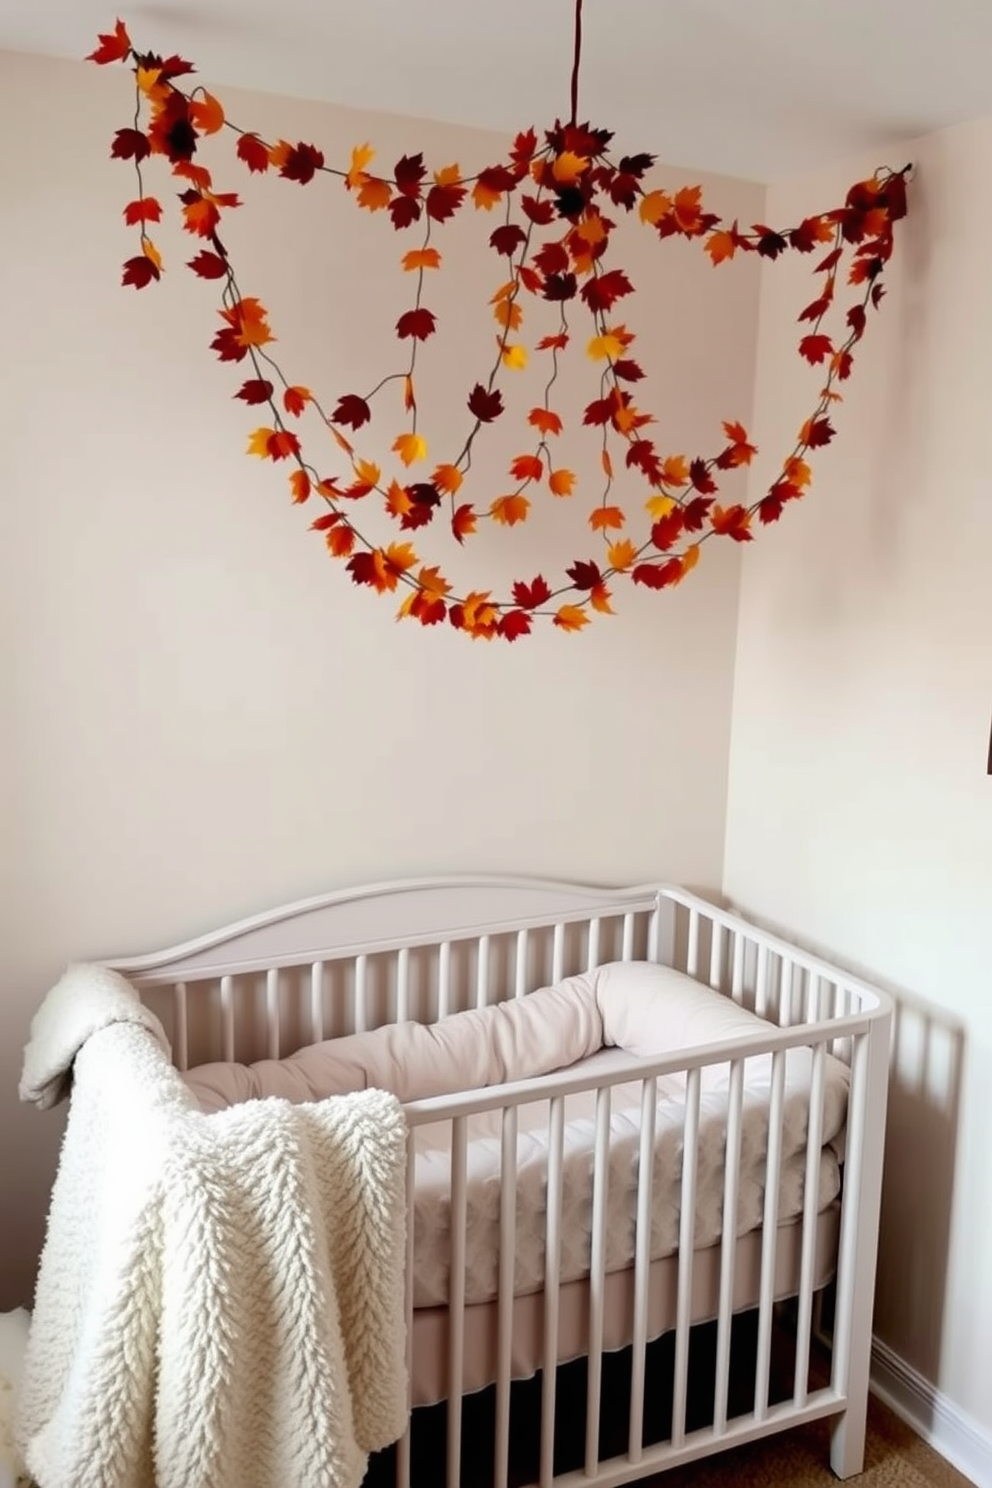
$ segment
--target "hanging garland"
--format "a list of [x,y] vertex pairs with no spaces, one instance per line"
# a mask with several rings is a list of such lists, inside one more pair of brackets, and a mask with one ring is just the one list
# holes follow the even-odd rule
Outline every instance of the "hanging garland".
[[[506,160],[463,178],[456,163],[428,173],[421,154],[403,155],[389,176],[371,173],[372,147],[356,146],[348,170],[334,169],[314,144],[268,140],[229,121],[219,100],[203,89],[180,86],[194,67],[180,57],[138,52],[120,19],[87,60],[130,64],[135,78],[134,124],[116,131],[110,155],[134,164],[138,194],[124,209],[125,222],[138,230],[141,251],[123,264],[123,284],[141,289],[162,277],[163,263],[148,228],[162,219],[161,202],[145,193],[143,162],[161,155],[180,182],[184,228],[205,244],[187,264],[194,274],[221,286],[221,325],[210,345],[222,362],[248,364],[237,398],[268,411],[247,444],[250,454],[287,465],[293,502],[317,498],[326,509],[312,524],[357,584],[384,593],[406,591],[398,614],[431,626],[445,620],[474,637],[514,639],[529,634],[537,616],[568,632],[584,628],[593,612],[611,614],[612,583],[622,577],[655,590],[677,585],[697,564],[703,544],[715,536],[750,542],[755,524],[773,523],[811,484],[809,453],[834,439],[831,409],[852,369],[855,349],[884,293],[882,277],[893,250],[893,225],[905,215],[908,168],[854,184],[842,205],[781,231],[758,223],[745,232],[706,210],[699,186],[668,193],[643,184],[655,158],[647,153],[610,160],[611,132],[576,122],[582,0],[577,0],[571,119],[538,136],[532,128],[518,134]],[[715,455],[663,454],[644,430],[655,420],[634,401],[643,374],[617,306],[634,288],[623,269],[605,267],[613,222],[610,211],[635,212],[659,237],[697,240],[716,267],[745,252],[773,260],[789,251],[815,255],[819,288],[801,314],[800,357],[823,370],[824,383],[773,484],[752,504],[719,504],[720,476],[751,462],[757,450],[741,423],[723,422],[725,442]],[[235,153],[246,169],[305,185],[320,177],[337,177],[360,209],[387,214],[396,232],[418,231],[418,242],[400,257],[413,285],[412,303],[395,324],[406,360],[367,392],[343,392],[331,408],[287,377],[273,355],[268,312],[257,298],[243,294],[219,230],[223,213],[242,205],[237,194],[215,190],[212,173],[194,159],[202,138],[225,131],[237,137]],[[514,582],[509,599],[481,589],[457,596],[439,567],[422,561],[405,534],[444,520],[460,545],[486,520],[510,528],[526,521],[535,492],[544,485],[554,498],[571,498],[578,478],[552,453],[565,424],[552,402],[562,356],[578,334],[598,375],[596,395],[583,410],[582,423],[600,430],[602,483],[588,522],[600,556],[576,559],[554,586],[541,574]],[[507,267],[491,302],[497,327],[495,355],[485,377],[468,389],[466,434],[459,450],[421,479],[410,478],[411,467],[428,461],[428,443],[418,427],[415,374],[419,350],[438,329],[424,290],[443,260],[434,238],[470,197],[476,210],[501,215],[488,244]],[[557,327],[531,348],[548,364],[542,401],[527,414],[529,446],[510,463],[508,490],[480,508],[464,499],[463,487],[478,436],[505,413],[499,378],[527,366],[530,352],[519,335],[528,296],[557,307]],[[391,443],[403,471],[393,479],[357,450],[355,437],[373,418],[373,402],[393,383],[401,388],[405,427]],[[321,474],[295,432],[309,410],[334,437],[348,474]],[[647,487],[648,536],[628,534],[628,514],[616,491],[619,470],[633,472]],[[402,536],[382,547],[362,535],[359,503],[377,494]],[[826,329],[843,270],[854,293],[839,334]],[[589,319],[581,333],[574,330],[571,311]]]

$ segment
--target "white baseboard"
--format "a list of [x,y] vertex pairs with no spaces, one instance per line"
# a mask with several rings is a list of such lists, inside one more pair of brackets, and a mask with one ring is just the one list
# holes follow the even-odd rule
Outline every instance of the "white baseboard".
[[992,1435],[944,1395],[922,1375],[879,1339],[873,1338],[871,1365],[871,1390],[930,1445],[980,1488],[992,1488]]

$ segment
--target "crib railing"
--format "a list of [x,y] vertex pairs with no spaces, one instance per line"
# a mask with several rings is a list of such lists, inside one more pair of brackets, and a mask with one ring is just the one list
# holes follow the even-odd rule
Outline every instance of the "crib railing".
[[[802,1421],[833,1415],[831,1463],[841,1478],[860,1470],[863,1450],[891,1011],[886,997],[858,979],[691,894],[670,887],[605,890],[516,880],[455,879],[392,885],[336,895],[266,915],[157,956],[114,962],[164,1021],[179,1069],[213,1060],[276,1058],[311,1042],[410,1018],[430,1023],[462,1009],[505,1000],[613,960],[647,959],[672,965],[769,1021],[768,1034],[741,1044],[714,1045],[653,1061],[632,1060],[596,1080],[565,1071],[540,1079],[407,1105],[410,1134],[409,1181],[412,1195],[414,1131],[439,1120],[451,1125],[451,1270],[448,1346],[447,1485],[456,1488],[461,1478],[468,1121],[481,1112],[502,1111],[497,1362],[495,1383],[494,1488],[506,1488],[510,1467],[510,1389],[518,1112],[528,1101],[549,1101],[544,1298],[544,1342],[538,1484],[608,1488]],[[690,1430],[687,1411],[700,1071],[723,1062],[730,1072],[722,1212],[736,1215],[745,1063],[764,1053],[772,1063],[753,1407],[745,1416],[729,1411],[736,1235],[726,1226],[721,1246],[712,1420]],[[559,1326],[564,1104],[569,1094],[596,1089],[584,1464],[555,1477],[556,1355]],[[636,1211],[629,1417],[626,1452],[599,1460],[603,1356],[608,1138],[613,1087],[639,1079],[642,1092]],[[681,1209],[670,1435],[667,1442],[648,1444],[644,1436],[652,1173],[658,1077],[685,1074]],[[785,1054],[802,1046],[813,1051],[791,1399],[772,1401],[770,1390]],[[814,1388],[810,1368],[825,1060],[830,1053],[851,1067],[830,1381]],[[396,1450],[398,1488],[411,1484],[410,1432]],[[410,1210],[407,1317],[412,1342],[413,1214]]]

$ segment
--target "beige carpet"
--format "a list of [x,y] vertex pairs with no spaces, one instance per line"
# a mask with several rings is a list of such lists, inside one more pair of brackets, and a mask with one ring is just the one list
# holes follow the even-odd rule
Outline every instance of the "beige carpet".
[[[829,1422],[821,1421],[645,1480],[655,1488],[761,1488],[772,1484],[779,1488],[837,1488],[838,1481],[829,1469]],[[955,1470],[876,1399],[871,1398],[865,1473],[850,1481],[859,1488],[971,1488],[971,1481]]]

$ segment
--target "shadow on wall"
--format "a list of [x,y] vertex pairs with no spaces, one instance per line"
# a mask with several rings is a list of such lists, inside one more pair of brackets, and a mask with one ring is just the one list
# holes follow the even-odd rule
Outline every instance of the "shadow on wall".
[[941,1011],[890,987],[896,1006],[893,1037],[874,1327],[875,1335],[931,1382],[939,1380],[940,1372],[946,1281],[964,1046],[964,1031]]

